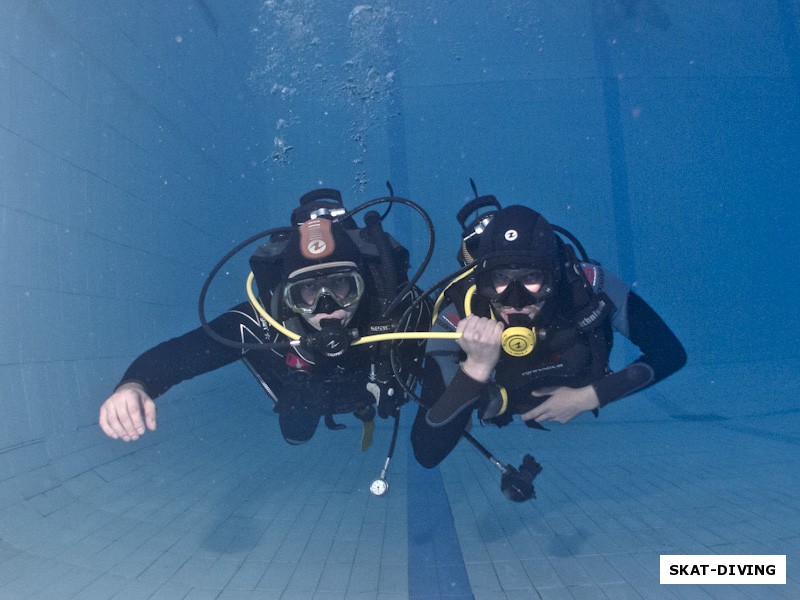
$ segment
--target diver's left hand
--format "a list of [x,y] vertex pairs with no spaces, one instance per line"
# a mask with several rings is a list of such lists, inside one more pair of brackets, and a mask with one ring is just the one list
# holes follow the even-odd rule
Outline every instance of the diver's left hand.
[[600,405],[596,390],[590,385],[581,388],[560,387],[546,391],[542,390],[530,392],[532,396],[538,397],[550,395],[548,399],[531,410],[521,415],[521,419],[525,421],[533,420],[540,422],[554,421],[564,424],[583,412],[599,408]]

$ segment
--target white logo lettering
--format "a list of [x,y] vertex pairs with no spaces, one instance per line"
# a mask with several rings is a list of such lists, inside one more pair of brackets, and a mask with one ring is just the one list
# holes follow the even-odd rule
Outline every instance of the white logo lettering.
[[786,585],[786,555],[660,555],[660,584],[737,584],[767,584]]
[[507,241],[512,241],[516,240],[518,236],[518,232],[515,230],[511,229],[506,231],[504,236]]
[[312,240],[307,246],[308,252],[313,255],[317,255],[323,253],[327,248],[327,244],[322,240]]

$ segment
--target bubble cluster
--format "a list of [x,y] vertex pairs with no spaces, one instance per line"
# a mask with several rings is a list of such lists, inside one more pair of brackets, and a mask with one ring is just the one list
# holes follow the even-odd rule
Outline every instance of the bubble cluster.
[[348,144],[352,163],[355,167],[354,188],[363,190],[368,182],[364,166],[369,137],[387,122],[387,106],[395,79],[395,72],[390,51],[394,44],[392,36],[397,26],[397,14],[385,3],[355,5],[349,12],[336,9],[334,5],[313,0],[265,0],[261,8],[258,25],[251,29],[257,43],[256,62],[250,74],[250,82],[262,95],[278,99],[281,113],[275,116],[275,134],[272,154],[267,161],[280,166],[291,163],[289,153],[295,145],[291,140],[303,133],[295,130],[302,125],[297,106],[322,102],[326,108],[319,113],[328,116],[327,108],[335,105],[347,114],[350,121]]

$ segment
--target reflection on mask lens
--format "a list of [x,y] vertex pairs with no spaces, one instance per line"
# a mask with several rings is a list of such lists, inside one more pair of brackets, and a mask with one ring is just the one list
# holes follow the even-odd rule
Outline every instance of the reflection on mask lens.
[[492,284],[497,294],[502,294],[510,284],[515,281],[524,287],[530,292],[535,294],[539,291],[543,283],[544,277],[540,272],[534,270],[524,269],[498,269],[491,272],[490,276]]

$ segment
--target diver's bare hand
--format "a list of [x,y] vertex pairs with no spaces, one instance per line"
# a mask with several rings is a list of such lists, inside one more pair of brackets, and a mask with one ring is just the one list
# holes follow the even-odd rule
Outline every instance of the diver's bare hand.
[[522,420],[527,421],[532,419],[539,423],[551,421],[562,423],[566,423],[583,412],[600,407],[599,399],[593,386],[589,385],[581,388],[572,388],[564,386],[549,390],[541,390],[530,392],[533,397],[549,396],[544,402],[531,410],[521,415]]
[[499,359],[501,338],[504,327],[501,322],[478,316],[471,315],[459,322],[457,331],[463,334],[457,340],[458,345],[468,356],[461,366],[462,370],[473,379],[483,382],[488,380]]
[[146,431],[145,427],[154,432],[156,428],[156,405],[139,383],[126,383],[119,387],[102,405],[99,412],[99,424],[105,434],[114,439],[121,439],[127,442],[138,440]]

